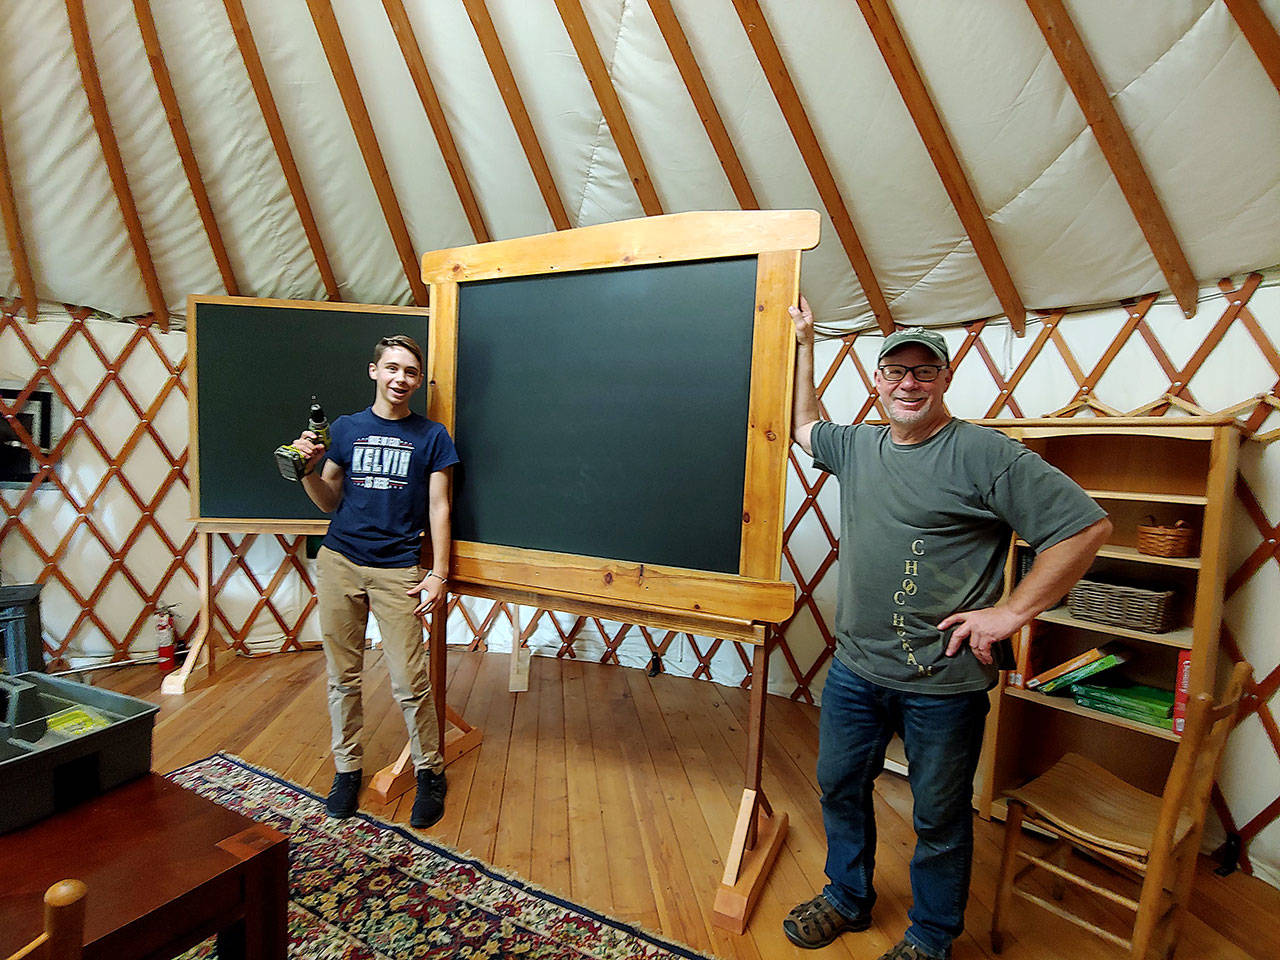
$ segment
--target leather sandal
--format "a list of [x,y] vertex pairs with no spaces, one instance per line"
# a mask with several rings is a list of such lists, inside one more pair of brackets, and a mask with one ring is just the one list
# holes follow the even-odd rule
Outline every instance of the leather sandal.
[[864,914],[852,919],[840,913],[821,893],[812,899],[793,908],[783,922],[784,933],[793,944],[806,949],[815,949],[827,946],[843,933],[867,930],[871,921],[870,914]]

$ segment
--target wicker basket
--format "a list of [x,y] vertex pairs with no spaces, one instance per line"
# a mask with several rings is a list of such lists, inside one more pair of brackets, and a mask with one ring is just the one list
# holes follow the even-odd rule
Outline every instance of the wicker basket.
[[1170,558],[1190,557],[1194,555],[1197,531],[1183,520],[1179,520],[1171,526],[1158,525],[1153,517],[1148,516],[1137,526],[1137,552],[1147,555]]
[[1072,615],[1079,619],[1111,624],[1151,633],[1163,633],[1175,628],[1174,590],[1146,588],[1091,580],[1080,580],[1068,593],[1068,607]]

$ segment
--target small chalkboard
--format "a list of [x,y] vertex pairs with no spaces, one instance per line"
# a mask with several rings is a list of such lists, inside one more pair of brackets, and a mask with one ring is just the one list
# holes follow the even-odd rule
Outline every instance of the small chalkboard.
[[[369,407],[375,388],[367,373],[374,345],[383,335],[408,334],[426,348],[429,333],[427,310],[420,308],[220,297],[191,297],[188,306],[193,516],[200,530],[306,530],[308,520],[320,531],[327,520],[297,483],[282,479],[272,455],[277,446],[295,439],[306,426],[311,396],[316,395],[329,419]],[[418,412],[426,413],[426,390],[421,390],[410,405]]]

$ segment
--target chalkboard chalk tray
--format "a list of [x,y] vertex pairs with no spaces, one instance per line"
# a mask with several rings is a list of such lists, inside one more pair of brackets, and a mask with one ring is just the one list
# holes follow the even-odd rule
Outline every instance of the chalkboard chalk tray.
[[[187,316],[192,516],[201,532],[321,533],[329,521],[312,503],[298,483],[282,479],[273,458],[275,448],[296,438],[306,426],[311,395],[317,396],[329,419],[370,406],[375,388],[367,373],[374,345],[383,335],[408,334],[426,349],[429,336],[426,308],[209,296],[191,296]],[[419,390],[410,405],[420,413],[426,413],[426,390]]]
[[461,593],[513,588],[546,598],[555,610],[573,596],[630,610],[777,623],[793,612],[794,587],[779,579],[794,353],[793,326],[787,309],[798,297],[800,251],[818,243],[819,217],[814,210],[678,213],[430,253],[423,256],[423,280],[431,286],[432,319],[428,366],[433,388],[429,415],[449,427],[462,458],[454,482],[454,556],[450,588]]

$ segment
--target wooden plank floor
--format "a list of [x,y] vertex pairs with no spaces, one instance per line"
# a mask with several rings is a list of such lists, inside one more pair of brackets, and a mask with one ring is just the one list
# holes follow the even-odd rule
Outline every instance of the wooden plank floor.
[[[845,936],[822,952],[796,950],[785,938],[779,923],[792,906],[822,887],[825,847],[816,777],[817,709],[771,696],[767,705],[764,785],[773,806],[790,814],[790,832],[745,935],[736,937],[711,926],[710,910],[743,787],[747,692],[703,682],[578,661],[533,657],[528,693],[507,692],[507,656],[450,650],[449,703],[484,733],[482,745],[450,766],[446,814],[429,836],[578,902],[722,958],[828,957],[873,960],[893,945],[905,927],[910,900],[908,865],[914,841],[906,781],[886,772],[877,784],[879,898],[869,932]],[[322,795],[331,781],[323,657],[316,651],[228,661],[213,683],[201,681],[186,695],[162,698],[154,666],[102,671],[94,682],[160,703],[154,741],[154,768],[164,773],[218,751],[231,752]],[[1200,879],[1179,958],[1238,960],[1280,957],[1280,891],[1241,874],[1219,879],[1206,870]],[[1005,960],[1119,960],[1122,952],[1019,900],[1010,917]],[[955,960],[992,958],[987,936],[1003,832],[1000,824],[978,821],[968,930],[955,946]],[[392,704],[384,662],[373,652],[366,673],[366,774],[394,759],[405,741],[403,721]],[[406,823],[413,792],[386,806],[364,796],[361,809],[393,821]]]

